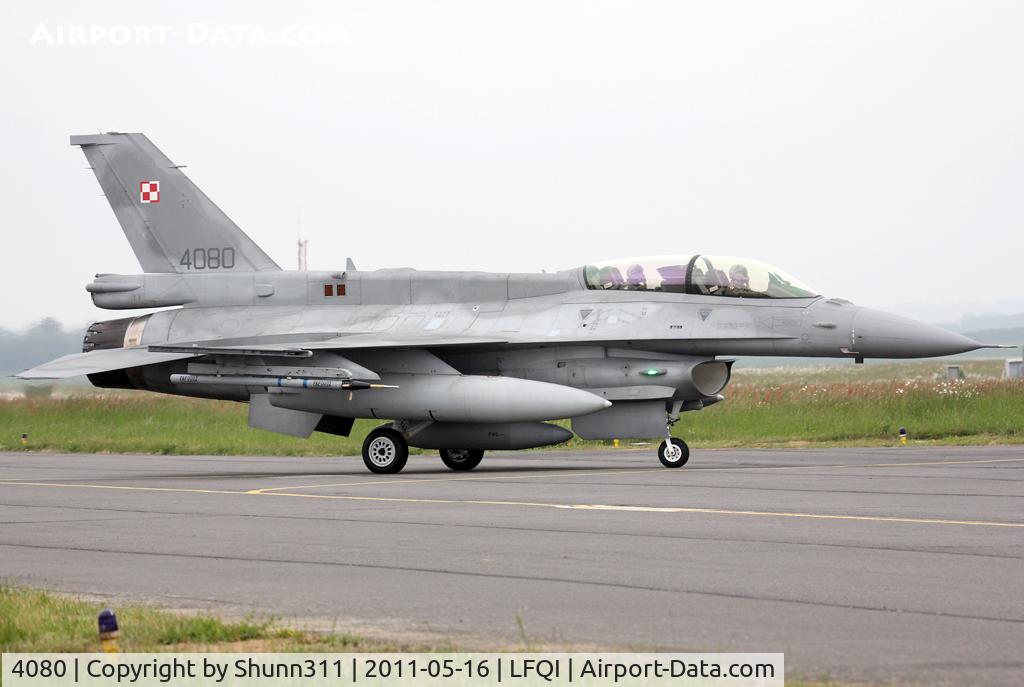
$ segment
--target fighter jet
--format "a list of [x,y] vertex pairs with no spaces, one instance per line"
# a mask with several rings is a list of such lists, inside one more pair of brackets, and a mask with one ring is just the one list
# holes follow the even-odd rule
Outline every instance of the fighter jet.
[[[688,463],[690,448],[670,431],[682,414],[723,402],[735,356],[788,356],[863,359],[943,356],[982,348],[983,344],[940,328],[824,296],[786,272],[756,260],[705,254],[655,256],[602,261],[552,273],[442,272],[403,268],[361,271],[348,259],[344,270],[284,271],[141,133],[110,133],[70,137],[82,150],[143,269],[142,275],[100,274],[86,288],[96,306],[110,310],[163,308],[142,316],[96,322],[87,329],[81,354],[68,355],[17,375],[24,379],[63,378],[85,374],[94,386],[247,402],[249,426],[304,438],[317,431],[347,437],[356,418],[388,420],[367,435],[361,451],[366,468],[375,473],[399,473],[407,463],[409,446],[438,450],[445,466],[458,471],[475,469],[487,450],[511,450],[560,444],[577,435],[585,439],[663,439],[656,453],[663,466],[676,469]],[[572,431],[550,421],[570,419]]]

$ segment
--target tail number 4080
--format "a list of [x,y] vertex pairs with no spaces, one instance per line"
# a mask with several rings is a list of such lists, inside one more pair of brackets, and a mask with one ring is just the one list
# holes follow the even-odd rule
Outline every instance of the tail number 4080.
[[230,247],[222,248],[196,248],[186,249],[179,263],[188,270],[221,269],[232,269],[235,264],[235,249]]

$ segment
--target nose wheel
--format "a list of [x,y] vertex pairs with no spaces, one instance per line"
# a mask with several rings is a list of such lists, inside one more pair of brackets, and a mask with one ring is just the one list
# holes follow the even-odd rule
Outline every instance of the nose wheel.
[[454,449],[442,449],[438,452],[444,464],[450,469],[454,471],[468,471],[473,469],[478,466],[482,459],[484,454],[484,450]]
[[663,466],[670,468],[677,468],[681,467],[687,463],[689,458],[689,446],[681,439],[673,437],[662,441],[658,449],[658,457]]
[[362,449],[362,455],[364,463],[371,472],[378,474],[391,474],[400,472],[404,467],[408,459],[408,445],[404,437],[397,431],[388,427],[380,427],[370,432],[364,441]]

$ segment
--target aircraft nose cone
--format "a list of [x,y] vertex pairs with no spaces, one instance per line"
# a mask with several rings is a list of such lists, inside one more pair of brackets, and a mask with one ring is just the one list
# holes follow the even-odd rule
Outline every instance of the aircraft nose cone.
[[960,334],[904,317],[862,307],[853,318],[853,334],[856,351],[865,357],[886,358],[936,357],[955,354],[980,349],[984,345]]

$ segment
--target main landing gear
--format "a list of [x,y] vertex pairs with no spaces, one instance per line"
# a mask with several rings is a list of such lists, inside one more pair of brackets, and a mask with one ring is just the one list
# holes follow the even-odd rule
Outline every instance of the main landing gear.
[[[365,466],[374,474],[394,474],[400,472],[406,465],[409,454],[408,442],[402,433],[390,426],[381,426],[370,432],[363,443],[362,455]],[[444,464],[453,471],[468,471],[478,467],[484,455],[484,450],[454,449],[442,449],[438,452]]]
[[467,471],[472,470],[480,464],[484,454],[484,450],[456,449],[442,449],[438,452],[444,464],[450,469],[454,471]]
[[378,427],[369,433],[363,444],[362,455],[364,463],[371,472],[378,474],[391,474],[400,472],[406,464],[408,459],[408,443],[401,433],[389,427]]
[[670,468],[677,468],[681,467],[687,463],[689,458],[689,446],[681,439],[671,437],[661,442],[658,449],[658,457],[663,466]]

